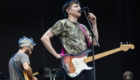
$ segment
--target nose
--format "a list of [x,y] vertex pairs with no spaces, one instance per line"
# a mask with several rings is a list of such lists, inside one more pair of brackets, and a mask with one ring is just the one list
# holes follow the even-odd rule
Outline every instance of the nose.
[[78,9],[78,11],[82,8],[79,6]]
[[78,7],[78,9],[81,9],[81,7]]

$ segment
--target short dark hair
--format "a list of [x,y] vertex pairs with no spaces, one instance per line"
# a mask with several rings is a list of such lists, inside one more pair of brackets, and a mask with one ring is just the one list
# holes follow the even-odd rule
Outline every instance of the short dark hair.
[[71,5],[75,3],[80,5],[80,2],[77,0],[71,0],[69,1],[68,1],[64,4],[62,9],[64,16],[65,19],[66,17],[67,19],[68,15],[66,11],[66,9],[70,7]]

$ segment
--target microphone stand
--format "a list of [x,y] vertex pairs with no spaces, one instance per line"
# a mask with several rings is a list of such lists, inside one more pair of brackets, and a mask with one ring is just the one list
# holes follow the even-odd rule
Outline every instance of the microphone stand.
[[[85,10],[84,9],[84,13],[89,24],[91,29],[92,35],[92,45],[91,49],[92,47],[93,60],[93,72],[94,72],[93,76],[94,80],[96,80],[96,76],[95,65],[94,54],[94,50],[93,37],[94,37],[96,42],[99,48],[100,46],[97,40],[92,28],[93,26],[91,22],[89,20],[86,14]],[[89,12],[89,11],[88,10],[88,12]]]

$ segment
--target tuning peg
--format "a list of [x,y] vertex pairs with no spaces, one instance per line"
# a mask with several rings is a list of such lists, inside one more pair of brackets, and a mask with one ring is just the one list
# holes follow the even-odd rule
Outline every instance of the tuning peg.
[[131,44],[130,41],[129,44]]
[[128,42],[125,43],[128,44]]

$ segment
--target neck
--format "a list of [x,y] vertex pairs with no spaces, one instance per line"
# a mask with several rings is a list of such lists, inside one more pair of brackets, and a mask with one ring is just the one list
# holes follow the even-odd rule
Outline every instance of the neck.
[[25,50],[20,49],[19,51],[18,49],[18,53],[25,53]]
[[73,16],[69,16],[68,19],[73,22],[77,23],[78,18],[77,18]]

